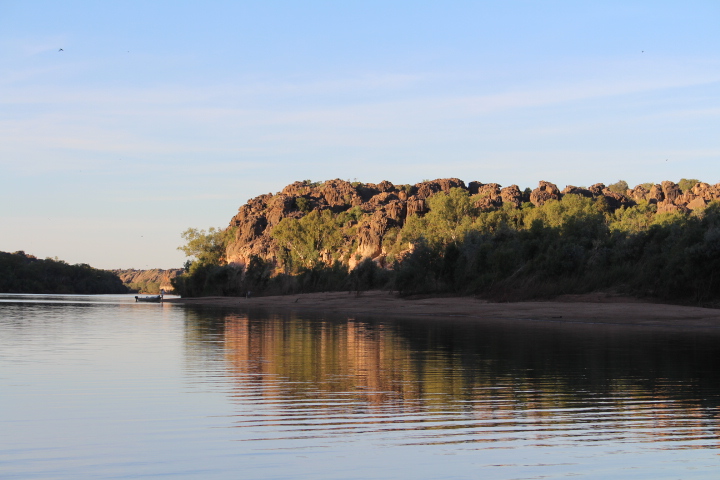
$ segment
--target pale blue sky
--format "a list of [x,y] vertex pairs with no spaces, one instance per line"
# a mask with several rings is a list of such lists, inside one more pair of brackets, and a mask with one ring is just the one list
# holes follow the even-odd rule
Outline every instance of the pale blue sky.
[[226,226],[238,207],[259,194],[278,191],[294,180],[356,179],[365,182],[415,183],[427,178],[450,177],[534,188],[539,180],[578,185],[626,180],[631,184],[693,177],[715,184],[720,178],[720,2],[574,1],[421,2],[417,1],[272,1],[244,2],[120,1],[0,1],[0,250],[58,257],[103,268],[181,267],[180,234],[186,227]]

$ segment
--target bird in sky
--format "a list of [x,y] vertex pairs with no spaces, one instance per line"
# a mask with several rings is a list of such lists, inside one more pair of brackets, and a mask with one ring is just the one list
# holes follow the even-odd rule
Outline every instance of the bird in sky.
[[64,51],[63,48],[61,48],[57,51],[60,52]]

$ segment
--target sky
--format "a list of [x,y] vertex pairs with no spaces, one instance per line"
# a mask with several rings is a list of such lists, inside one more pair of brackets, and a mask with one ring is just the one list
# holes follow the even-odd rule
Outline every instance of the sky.
[[535,188],[540,180],[579,186],[625,180],[631,185],[693,177],[712,184],[720,183],[720,2],[714,1],[364,1],[68,1],[0,0],[0,251],[17,251],[105,268],[177,268],[184,263],[181,233],[188,228],[226,227],[240,206],[257,195],[277,192],[292,181],[340,179],[377,183],[384,180],[402,184],[447,177]]

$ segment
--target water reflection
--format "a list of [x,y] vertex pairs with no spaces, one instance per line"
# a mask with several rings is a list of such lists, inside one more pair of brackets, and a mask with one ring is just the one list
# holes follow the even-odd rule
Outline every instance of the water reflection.
[[345,439],[360,435],[374,435],[387,445],[477,444],[489,448],[569,444],[579,442],[664,442],[665,449],[717,447],[719,376],[715,368],[720,358],[720,345],[716,334],[671,332],[601,326],[538,324],[518,322],[490,323],[419,320],[345,319],[321,318],[304,315],[270,315],[265,312],[236,313],[188,309],[186,319],[188,355],[198,372],[214,371],[232,385],[228,391],[239,412],[233,425],[256,432],[252,440]]

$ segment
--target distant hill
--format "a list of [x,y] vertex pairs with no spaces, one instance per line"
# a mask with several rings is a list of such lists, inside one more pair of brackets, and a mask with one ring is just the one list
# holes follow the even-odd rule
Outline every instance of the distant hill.
[[67,294],[116,294],[129,293],[128,289],[116,274],[109,271],[94,268],[86,264],[71,265],[61,260],[55,259],[39,259],[22,251],[12,253],[0,252],[0,292],[5,293]]
[[116,269],[111,271],[115,273],[128,288],[134,291],[142,293],[150,293],[154,294],[159,293],[160,289],[164,289],[166,293],[170,293],[173,289],[171,282],[172,279],[183,273],[183,269],[151,269],[147,270],[127,269]]

